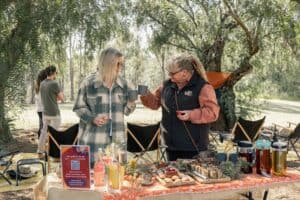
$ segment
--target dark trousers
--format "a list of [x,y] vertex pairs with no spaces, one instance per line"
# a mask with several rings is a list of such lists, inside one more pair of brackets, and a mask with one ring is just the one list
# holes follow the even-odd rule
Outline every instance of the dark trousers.
[[176,161],[178,158],[183,159],[191,159],[196,155],[198,154],[197,151],[173,151],[167,150],[167,156],[169,161]]
[[43,119],[42,112],[37,112],[39,119],[39,126],[38,133],[38,137],[39,139],[41,132],[42,127],[43,129]]

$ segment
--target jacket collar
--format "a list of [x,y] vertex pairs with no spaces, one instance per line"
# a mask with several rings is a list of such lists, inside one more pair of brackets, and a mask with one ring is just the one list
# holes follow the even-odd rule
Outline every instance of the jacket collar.
[[[103,82],[100,77],[102,77],[99,74],[99,72],[96,72],[95,75],[94,84],[94,88],[98,88],[103,86]],[[120,86],[118,87],[124,88],[124,80],[121,80],[123,79],[119,76],[118,76],[116,81],[113,85],[113,87]]]
[[[189,81],[183,88],[189,87],[195,85],[196,85],[199,80],[198,79],[200,76],[195,72],[194,72],[190,80]],[[168,79],[168,82],[172,85],[169,87],[176,89],[178,89],[177,85],[176,84],[176,83],[171,82],[171,79]]]

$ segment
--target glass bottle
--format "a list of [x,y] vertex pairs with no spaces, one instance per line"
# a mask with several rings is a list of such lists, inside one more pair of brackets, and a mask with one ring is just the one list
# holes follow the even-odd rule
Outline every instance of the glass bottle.
[[251,142],[247,141],[238,141],[237,151],[239,158],[244,160],[244,161],[248,162],[248,166],[245,166],[241,169],[243,173],[247,174],[252,173],[253,157],[253,146]]
[[[256,170],[257,174],[262,174],[264,175],[272,173],[271,172],[271,158],[270,147],[271,143],[269,141],[265,140],[257,140],[256,143]],[[262,173],[267,173],[265,174]]]
[[274,175],[283,176],[286,174],[287,162],[287,143],[279,141],[278,142],[274,142],[272,145],[272,171]]
[[99,148],[98,151],[97,161],[95,162],[94,167],[94,186],[97,187],[101,187],[105,185],[105,165],[103,159],[103,152],[102,148]]

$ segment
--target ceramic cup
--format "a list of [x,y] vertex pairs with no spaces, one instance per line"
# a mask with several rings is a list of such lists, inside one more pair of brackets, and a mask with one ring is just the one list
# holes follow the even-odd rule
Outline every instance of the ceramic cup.
[[147,94],[148,90],[148,86],[144,85],[138,85],[138,93],[139,95],[143,95]]
[[128,97],[129,101],[133,101],[137,100],[138,96],[138,91],[136,90],[129,90],[128,93]]

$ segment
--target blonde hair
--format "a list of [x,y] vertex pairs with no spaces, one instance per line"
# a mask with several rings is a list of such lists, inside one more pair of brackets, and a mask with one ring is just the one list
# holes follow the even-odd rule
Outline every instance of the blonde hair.
[[118,70],[117,70],[119,62],[119,59],[124,56],[123,55],[120,51],[114,48],[109,48],[105,49],[101,52],[98,65],[98,69],[100,73],[100,77],[104,83],[113,83],[117,78],[118,74]]
[[170,72],[172,68],[176,67],[180,70],[187,69],[185,70],[191,71],[191,72],[195,70],[205,81],[208,81],[205,70],[202,64],[198,58],[196,56],[189,54],[183,53],[185,54],[182,54],[175,56],[168,62],[167,67],[167,68]]

